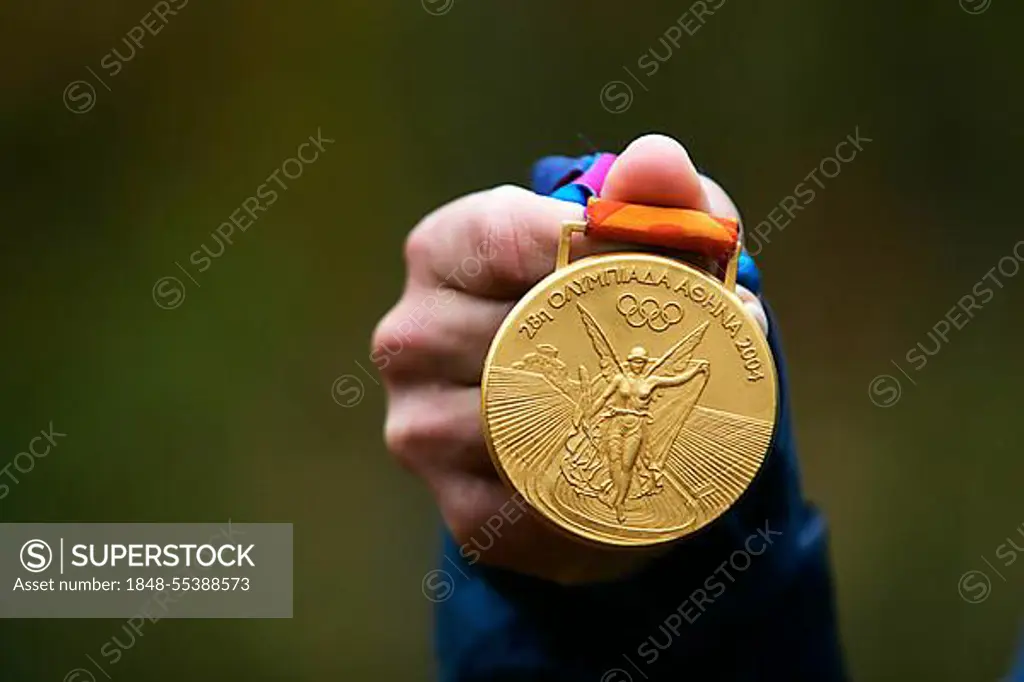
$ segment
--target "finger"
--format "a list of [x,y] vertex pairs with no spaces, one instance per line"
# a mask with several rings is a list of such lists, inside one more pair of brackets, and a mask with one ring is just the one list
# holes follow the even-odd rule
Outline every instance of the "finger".
[[391,393],[385,427],[385,441],[389,450],[401,465],[426,480],[436,495],[442,481],[456,474],[499,480],[489,456],[480,426],[480,387],[459,387],[441,384],[424,384]]
[[447,381],[462,385],[476,385],[480,381],[484,359],[491,341],[513,305],[512,301],[501,301],[481,298],[447,287],[426,288],[416,283],[411,283],[399,302],[380,322],[374,334],[371,358],[378,370],[394,383]]
[[756,321],[764,334],[768,335],[768,325],[767,316],[761,300],[747,288],[737,284],[736,292],[743,303],[745,309]]
[[501,481],[469,476],[452,476],[445,479],[437,493],[441,514],[460,548],[460,555],[472,563],[478,562],[520,572],[564,584],[606,580],[621,576],[662,552],[663,548],[639,550],[605,549],[583,544],[555,528],[527,505],[522,496],[509,490]]
[[704,193],[708,200],[709,212],[714,215],[734,218],[738,220],[741,218],[739,211],[735,204],[723,188],[715,181],[709,177],[701,175],[700,180]]
[[537,195],[523,188],[507,185],[463,197],[435,211],[414,228],[406,243],[406,259],[411,278],[427,287],[439,286],[460,290],[477,296],[504,299],[516,299],[554,269],[558,239],[563,221],[583,219],[583,206]]

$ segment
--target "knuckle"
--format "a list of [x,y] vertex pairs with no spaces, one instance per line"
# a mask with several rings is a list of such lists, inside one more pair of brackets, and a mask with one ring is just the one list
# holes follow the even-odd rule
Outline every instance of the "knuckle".
[[523,214],[523,206],[537,196],[525,189],[514,185],[501,185],[459,198],[424,218],[408,236],[405,247],[406,262],[411,270],[437,260],[445,264],[436,274],[447,282],[451,279],[457,282],[457,287],[475,292],[490,290],[493,286],[519,282],[524,276],[526,261],[523,254],[529,254],[532,247],[531,227]]
[[515,185],[500,185],[481,195],[481,204],[472,227],[472,253],[487,263],[486,271],[491,278],[512,282],[518,282],[526,278],[527,269],[525,256],[530,250],[531,226],[522,223],[521,208],[524,202],[534,196],[531,192]]
[[502,238],[506,241],[510,241],[523,233],[523,227],[517,217],[524,202],[536,197],[533,193],[514,185],[500,185],[488,191],[483,197],[487,202],[480,213],[483,220],[481,225],[482,231],[481,238],[486,238],[490,236]]
[[392,350],[396,345],[396,334],[391,319],[390,313],[379,321],[371,338],[371,360],[381,374],[387,374],[392,364],[388,359],[394,354]]
[[404,468],[415,471],[435,454],[455,446],[455,431],[450,419],[440,411],[431,408],[427,403],[418,402],[405,408],[390,409],[385,427],[385,442],[389,451]]
[[489,474],[473,474],[463,471],[458,475],[450,475],[437,482],[434,492],[441,513],[453,537],[462,545],[476,538],[480,539],[481,530],[489,520],[494,519],[510,498],[511,494],[503,484],[496,480]]
[[513,184],[507,183],[508,184],[497,185],[489,190],[490,198],[496,205],[512,205],[522,200],[524,196],[532,196],[533,193],[523,188]]
[[420,220],[407,237],[404,250],[407,263],[419,263],[430,260],[438,251],[458,246],[464,238],[474,242],[485,236],[493,225],[502,223],[525,194],[531,194],[522,188],[509,184],[471,193],[436,209]]
[[403,251],[406,264],[410,269],[415,265],[429,261],[431,257],[431,238],[432,226],[436,220],[432,216],[428,216],[409,232],[405,240]]
[[438,505],[445,522],[453,538],[459,546],[467,544],[478,534],[482,521],[482,514],[476,501],[470,497],[463,494],[456,494],[452,492],[452,485],[442,486],[438,496]]
[[407,421],[402,419],[392,410],[389,414],[384,431],[384,439],[387,448],[397,462],[407,470],[415,471],[417,458],[415,456],[414,447],[416,440],[412,427]]
[[414,318],[405,312],[406,306],[401,302],[379,322],[373,334],[371,345],[371,358],[379,371],[386,376],[393,375],[400,366],[397,358],[408,352],[413,356],[429,347],[428,332],[415,322]]

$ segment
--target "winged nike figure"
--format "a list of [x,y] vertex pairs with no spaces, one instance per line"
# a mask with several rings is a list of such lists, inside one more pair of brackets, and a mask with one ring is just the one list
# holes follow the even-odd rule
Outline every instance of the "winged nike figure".
[[[662,487],[662,466],[669,442],[657,447],[662,439],[651,439],[651,427],[680,427],[699,397],[710,375],[710,366],[706,360],[691,360],[708,327],[707,321],[677,342],[661,357],[652,359],[642,346],[633,347],[623,363],[594,317],[581,304],[576,305],[598,358],[601,374],[597,381],[589,382],[586,367],[580,366],[580,383],[583,388],[573,420],[573,431],[567,441],[563,472],[575,488],[594,493],[606,504],[613,508],[619,523],[625,521],[625,505],[628,498],[653,494]],[[666,389],[681,387],[691,383],[695,384],[682,405],[677,405],[667,424],[660,424],[653,409],[656,397]],[[590,399],[594,387],[603,388],[594,400]]]

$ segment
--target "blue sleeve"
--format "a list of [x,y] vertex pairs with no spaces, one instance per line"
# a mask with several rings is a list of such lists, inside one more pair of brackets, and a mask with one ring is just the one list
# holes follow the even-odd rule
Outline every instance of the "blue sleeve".
[[[556,681],[561,682],[631,682],[692,679],[699,682],[765,680],[831,682],[846,679],[838,640],[824,520],[802,497],[791,427],[786,376],[776,323],[769,311],[771,345],[779,373],[780,408],[775,436],[763,469],[738,503],[707,529],[687,539],[628,579],[595,585],[567,587],[466,561],[446,533],[442,568],[452,577],[454,587],[436,607],[436,648],[442,682]],[[551,178],[572,177],[570,163],[585,161],[560,158],[540,163],[534,174],[534,190],[582,203],[587,197],[569,185],[551,186]],[[760,288],[754,261],[744,254],[739,281],[756,292]]]

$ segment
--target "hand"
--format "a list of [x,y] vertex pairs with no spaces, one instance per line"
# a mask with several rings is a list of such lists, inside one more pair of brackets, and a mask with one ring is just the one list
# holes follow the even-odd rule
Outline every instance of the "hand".
[[[429,215],[414,228],[406,242],[407,282],[401,299],[379,324],[373,338],[373,358],[385,381],[389,401],[385,433],[386,445],[400,463],[426,481],[457,544],[489,542],[484,525],[503,511],[507,519],[492,547],[480,554],[481,562],[564,583],[609,579],[622,575],[664,550],[609,551],[577,543],[532,513],[519,516],[508,512],[526,504],[502,483],[491,463],[480,427],[480,382],[484,357],[501,322],[519,297],[553,270],[561,222],[583,219],[583,208],[509,185],[459,198]],[[615,162],[606,179],[601,196],[617,200],[695,209],[738,218],[736,207],[716,183],[699,175],[684,148],[670,138],[652,135],[635,140]],[[765,316],[758,298],[744,289],[739,292],[748,310],[766,327]],[[577,257],[595,252],[602,247],[584,240],[572,250]]]

